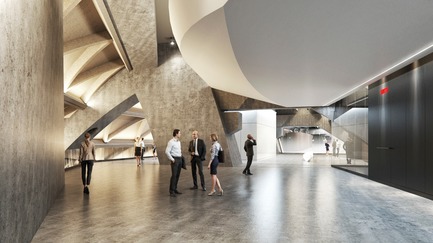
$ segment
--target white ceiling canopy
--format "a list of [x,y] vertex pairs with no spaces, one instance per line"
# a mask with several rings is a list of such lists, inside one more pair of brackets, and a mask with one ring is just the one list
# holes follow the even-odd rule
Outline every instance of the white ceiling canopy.
[[[397,0],[392,1],[380,0],[367,0],[363,1],[351,0],[302,1],[223,0],[215,1],[206,0],[182,2],[170,0],[169,5],[172,28],[183,56],[188,63],[211,87],[237,94],[289,107],[325,106],[339,100],[359,88],[367,85],[433,51],[433,1],[415,0],[411,1]],[[196,14],[204,9],[202,14]]]

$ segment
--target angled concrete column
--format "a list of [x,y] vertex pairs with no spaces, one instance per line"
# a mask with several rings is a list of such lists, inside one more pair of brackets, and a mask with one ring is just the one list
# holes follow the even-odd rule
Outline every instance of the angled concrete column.
[[[133,30],[121,33],[125,46],[128,51],[134,70],[130,72],[125,69],[121,71],[114,76],[92,96],[92,107],[77,111],[71,118],[65,120],[65,150],[70,145],[97,121],[112,109],[132,95],[136,95],[143,109],[144,116],[148,122],[158,151],[158,156],[161,164],[170,164],[164,152],[168,141],[172,138],[172,131],[176,128],[180,129],[182,134],[181,140],[183,154],[189,159],[187,148],[193,131],[198,129],[200,137],[205,140],[208,150],[211,146],[210,133],[216,133],[220,138],[220,142],[225,150],[227,160],[222,166],[229,166],[241,162],[239,153],[235,146],[234,140],[225,135],[222,119],[211,89],[186,63],[177,49],[167,45],[158,47],[155,42],[156,38],[155,20],[153,7],[155,2],[151,0],[140,2],[133,0],[125,0],[123,1],[108,1],[115,21],[120,30]],[[131,24],[144,23],[137,25],[131,28]],[[159,66],[155,63],[158,56]],[[231,149],[235,149],[233,157]],[[209,159],[209,151],[206,158]]]
[[222,113],[222,118],[226,134],[233,134],[241,130],[242,128],[242,113],[238,112],[229,112],[227,113]]

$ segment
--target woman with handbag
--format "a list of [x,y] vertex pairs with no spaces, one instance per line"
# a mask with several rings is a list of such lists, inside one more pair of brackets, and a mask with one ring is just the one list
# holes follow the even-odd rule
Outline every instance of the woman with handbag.
[[136,137],[134,145],[135,151],[134,153],[136,160],[137,167],[139,167],[141,163],[141,148],[142,150],[141,145],[140,138],[138,137]]
[[212,185],[211,190],[208,196],[212,196],[216,194],[215,186],[217,186],[219,190],[218,191],[218,195],[221,196],[223,195],[223,190],[221,186],[220,182],[217,176],[217,169],[219,162],[218,156],[218,152],[222,149],[221,146],[218,141],[218,136],[215,134],[211,134],[210,137],[212,144],[210,160],[208,165],[208,169],[210,169],[210,172],[212,180]]
[[[92,171],[94,163],[95,157],[95,147],[94,142],[90,141],[91,137],[90,133],[86,133],[85,136],[85,140],[81,143],[79,157],[79,161],[81,165],[82,171],[82,182],[84,187],[83,192],[89,195],[89,191],[88,187],[90,184]],[[87,179],[86,176],[86,166],[87,168]]]

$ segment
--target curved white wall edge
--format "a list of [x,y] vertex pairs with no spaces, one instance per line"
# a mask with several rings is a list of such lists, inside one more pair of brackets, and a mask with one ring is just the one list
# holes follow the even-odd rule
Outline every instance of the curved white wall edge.
[[170,23],[172,27],[172,30],[178,44],[181,43],[184,35],[192,26],[206,16],[215,11],[223,7],[228,0],[190,0],[186,1],[182,0],[169,0],[169,9]]
[[[194,0],[182,5],[180,1],[170,0],[169,4],[171,25],[180,50],[184,59],[190,66],[210,87],[232,93],[272,103],[277,103],[259,93],[250,83],[246,78],[240,68],[233,51],[228,33],[223,6],[228,1],[204,1]],[[197,3],[196,7],[191,3]],[[210,6],[206,7],[207,2]]]

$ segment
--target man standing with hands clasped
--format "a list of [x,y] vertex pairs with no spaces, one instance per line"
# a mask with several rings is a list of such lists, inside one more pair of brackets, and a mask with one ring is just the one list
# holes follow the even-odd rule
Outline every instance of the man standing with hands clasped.
[[197,178],[197,167],[198,167],[202,190],[206,191],[204,176],[203,171],[203,167],[202,163],[205,159],[206,150],[206,146],[203,140],[198,138],[198,131],[193,131],[192,134],[192,139],[190,142],[188,151],[190,152],[191,156],[191,165],[193,181],[193,187],[189,188],[192,190],[198,189]]
[[171,198],[172,197],[176,197],[176,194],[183,194],[177,190],[177,186],[182,166],[182,161],[181,144],[179,140],[181,134],[179,129],[174,129],[173,133],[173,137],[170,141],[169,139],[165,152],[168,158],[171,162],[170,164],[172,173],[170,181],[170,186],[169,190]]
[[251,134],[248,134],[247,136],[247,140],[246,140],[244,145],[244,149],[246,153],[247,159],[247,164],[243,172],[244,175],[254,175],[250,172],[250,168],[252,163],[254,153],[253,146],[256,145],[256,141]]

